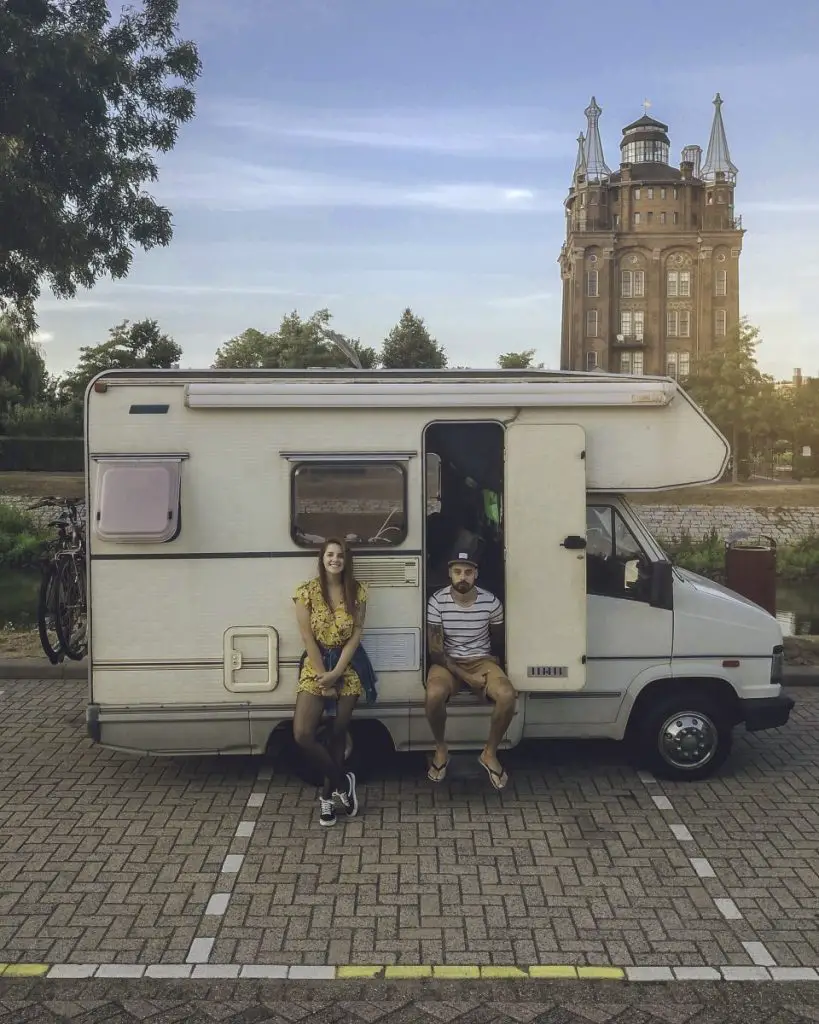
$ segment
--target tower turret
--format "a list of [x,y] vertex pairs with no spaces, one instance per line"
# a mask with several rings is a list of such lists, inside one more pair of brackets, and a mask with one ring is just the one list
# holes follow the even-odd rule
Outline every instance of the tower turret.
[[705,159],[701,171],[703,180],[710,182],[720,181],[734,184],[738,173],[738,169],[731,160],[721,110],[723,102],[718,92],[713,102],[715,108],[710,137]]
[[584,152],[587,178],[590,182],[600,182],[610,177],[611,172],[605,161],[599,129],[599,119],[602,111],[593,95],[590,104],[584,112],[587,119],[587,131],[585,137],[585,148]]

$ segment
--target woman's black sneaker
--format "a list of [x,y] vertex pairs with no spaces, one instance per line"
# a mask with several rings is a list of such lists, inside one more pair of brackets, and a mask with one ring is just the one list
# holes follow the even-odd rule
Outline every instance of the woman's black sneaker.
[[346,773],[347,787],[345,791],[337,791],[333,794],[339,801],[345,813],[349,817],[354,817],[357,815],[359,808],[356,790],[356,779],[353,772]]
[[336,824],[336,813],[333,799],[329,799],[321,797],[319,798],[320,808],[320,814],[319,819],[320,825],[326,827]]

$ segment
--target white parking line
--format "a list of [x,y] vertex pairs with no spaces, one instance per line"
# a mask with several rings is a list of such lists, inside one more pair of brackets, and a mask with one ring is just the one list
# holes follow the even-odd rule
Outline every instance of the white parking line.
[[209,957],[215,942],[215,937],[207,938],[195,938],[192,942],[186,959],[186,963],[191,964],[199,964],[206,963]]
[[235,834],[234,833],[235,838],[248,838],[252,837],[255,827],[255,822],[251,821],[241,821],[238,825]]
[[776,966],[776,961],[762,942],[756,941],[745,941],[742,943],[755,965],[765,967],[772,967]]
[[690,862],[697,875],[701,878],[717,878],[716,873],[709,861],[705,858],[691,857]]
[[670,828],[676,839],[681,842],[693,842],[693,837],[687,826],[680,824],[670,824]]
[[668,797],[664,796],[653,795],[652,799],[657,808],[661,810],[673,810],[672,805]]
[[211,896],[205,911],[205,916],[222,916],[226,911],[230,898],[231,893],[216,893]]
[[727,898],[715,898],[714,902],[720,912],[726,920],[742,920],[743,916],[733,899]]
[[266,792],[252,792],[248,798],[247,803],[247,807],[253,807],[260,808],[263,804],[266,796]]
[[238,873],[242,865],[244,858],[244,854],[226,854],[221,870],[221,873],[232,874]]

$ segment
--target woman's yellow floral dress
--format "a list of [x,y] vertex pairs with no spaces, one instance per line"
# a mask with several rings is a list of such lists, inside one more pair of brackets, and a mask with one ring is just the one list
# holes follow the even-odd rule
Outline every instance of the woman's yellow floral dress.
[[[311,628],[317,643],[324,648],[342,647],[351,637],[355,628],[355,620],[342,603],[334,613],[324,600],[318,577],[298,586],[293,599],[309,609]],[[317,675],[309,658],[305,657],[301,668],[297,692],[305,692],[318,696],[323,696]],[[364,691],[360,678],[352,667],[347,667],[340,682],[339,696],[362,696]],[[365,584],[357,583],[357,600],[362,607],[366,602],[368,590]]]

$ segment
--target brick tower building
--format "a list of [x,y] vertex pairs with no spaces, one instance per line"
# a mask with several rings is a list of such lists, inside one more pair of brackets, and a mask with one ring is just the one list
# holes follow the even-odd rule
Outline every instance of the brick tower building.
[[685,146],[679,168],[670,166],[668,126],[646,115],[622,129],[620,169],[612,173],[605,161],[599,128],[601,110],[593,97],[586,111],[587,131],[579,136],[577,161],[566,204],[566,237],[559,259],[563,284],[561,368],[685,377],[698,353],[706,352],[737,325],[739,316],[739,261],[744,231],[733,207],[737,169],[731,160],[721,112],[722,100],[717,94],[710,138],[704,162],[700,146]]

